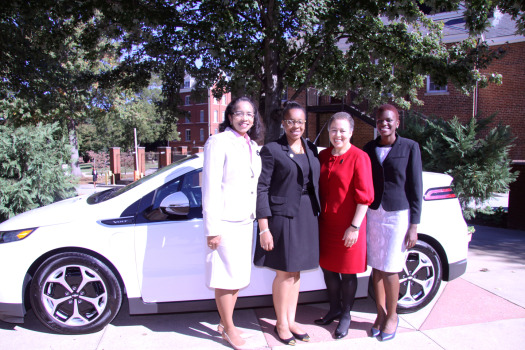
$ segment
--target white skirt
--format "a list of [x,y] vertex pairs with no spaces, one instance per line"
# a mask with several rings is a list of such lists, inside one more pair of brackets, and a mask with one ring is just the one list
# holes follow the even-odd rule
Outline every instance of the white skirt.
[[254,223],[253,218],[243,222],[234,222],[222,221],[221,224],[223,226],[219,232],[223,232],[221,235],[221,240],[218,248],[214,250],[207,248],[206,263],[206,282],[209,287],[230,290],[235,290],[243,288],[249,285],[252,265],[251,261],[252,255],[252,247],[254,231]]
[[367,212],[367,262],[369,266],[378,270],[386,272],[399,272],[403,269],[406,258],[406,246],[405,239],[409,224],[409,209],[389,212],[384,210],[381,205],[378,209],[374,210],[369,208]]

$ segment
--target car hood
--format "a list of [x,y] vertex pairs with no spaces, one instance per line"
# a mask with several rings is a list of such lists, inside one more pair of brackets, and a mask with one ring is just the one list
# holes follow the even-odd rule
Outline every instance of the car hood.
[[84,215],[89,205],[87,204],[86,200],[89,195],[83,195],[64,200],[42,207],[31,210],[18,215],[0,224],[0,230],[4,231],[46,226],[67,223],[75,220]]

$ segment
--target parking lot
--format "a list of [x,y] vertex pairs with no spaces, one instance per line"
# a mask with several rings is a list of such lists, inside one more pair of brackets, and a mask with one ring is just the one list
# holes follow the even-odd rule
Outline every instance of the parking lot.
[[[323,315],[327,309],[327,304],[310,304],[298,306],[298,320],[313,339],[310,343],[298,343],[298,347],[306,349],[331,349],[356,348],[379,349],[470,349],[521,348],[525,340],[525,260],[525,232],[477,226],[469,251],[469,262],[466,275],[449,283],[443,283],[438,296],[431,304],[414,314],[402,315],[398,333],[395,340],[383,343],[367,335],[374,317],[374,304],[370,298],[357,300],[352,313],[352,325],[348,336],[341,340],[331,339],[337,323],[322,327],[313,324],[313,320]],[[230,349],[215,330],[218,319],[217,312],[137,316],[126,315],[127,306],[123,305],[120,313],[110,325],[100,332],[87,335],[61,335],[52,333],[39,323],[32,311],[28,312],[25,324],[18,325],[0,322],[0,349],[117,350],[124,349]],[[253,349],[283,349],[290,348],[277,341],[273,334],[275,318],[272,308],[236,310],[235,317],[237,325],[255,335],[249,340]]]

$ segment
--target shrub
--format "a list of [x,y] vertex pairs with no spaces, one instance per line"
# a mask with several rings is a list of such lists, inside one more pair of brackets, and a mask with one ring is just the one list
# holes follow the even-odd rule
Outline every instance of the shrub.
[[479,117],[473,118],[466,124],[462,124],[456,117],[448,122],[438,118],[430,119],[421,114],[412,112],[405,115],[405,129],[400,131],[401,135],[417,141],[420,145],[424,170],[449,174],[454,178],[452,186],[460,201],[464,217],[468,219],[475,216],[475,210],[468,204],[473,202],[479,205],[492,197],[494,193],[500,193],[507,192],[509,184],[516,180],[518,173],[511,173],[511,161],[508,156],[510,148],[514,140],[509,126],[499,125],[489,128],[494,117],[483,118]]
[[15,128],[8,126],[0,126],[0,223],[17,214],[67,198],[75,196],[74,180],[70,175],[71,170],[69,166],[71,155],[69,141],[62,133],[61,128],[56,124],[31,126]]

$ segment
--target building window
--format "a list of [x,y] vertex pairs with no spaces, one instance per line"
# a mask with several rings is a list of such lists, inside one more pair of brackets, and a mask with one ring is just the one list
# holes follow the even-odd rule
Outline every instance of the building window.
[[427,76],[427,91],[428,93],[439,92],[447,92],[447,85],[442,86],[435,83],[430,76]]
[[202,127],[200,130],[200,141],[204,141],[204,130]]
[[218,121],[218,111],[216,110],[214,110],[214,122],[217,123]]
[[226,105],[226,95],[223,95],[222,98],[222,104],[225,105]]
[[184,88],[190,88],[190,80],[186,80],[185,82],[184,80]]
[[185,105],[190,105],[190,96],[188,95],[186,96],[185,97]]
[[191,115],[186,115],[185,118],[185,123],[191,123]]
[[200,113],[200,121],[201,123],[204,122],[204,110],[201,110]]
[[191,131],[190,129],[186,129],[185,132],[185,141],[191,141]]
[[218,130],[216,127],[214,133],[215,134],[219,133],[218,132]]
[[221,122],[225,120],[225,111],[222,111],[221,116]]

